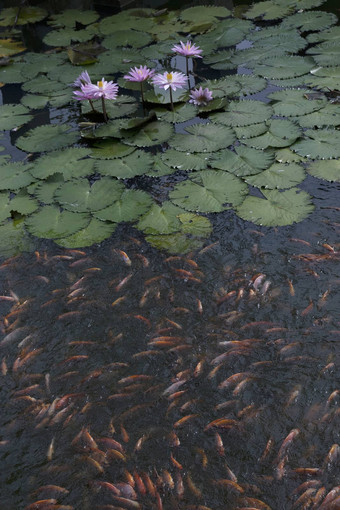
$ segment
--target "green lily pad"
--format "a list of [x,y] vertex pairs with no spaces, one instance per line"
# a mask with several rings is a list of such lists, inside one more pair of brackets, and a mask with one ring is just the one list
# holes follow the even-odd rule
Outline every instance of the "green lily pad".
[[304,84],[314,88],[328,92],[330,90],[340,90],[340,66],[336,66],[332,67],[321,67],[315,68],[311,70],[309,75],[304,76]]
[[48,103],[51,107],[58,108],[68,104],[72,101],[73,103],[73,95],[71,90],[63,90],[65,89],[59,91],[52,94],[47,95],[33,94],[27,94],[21,98],[21,103],[26,107],[32,109],[43,109]]
[[137,228],[147,234],[157,235],[158,234],[171,234],[179,231],[181,227],[181,223],[178,216],[186,212],[185,210],[172,204],[173,203],[166,201],[161,206],[154,204],[146,214],[144,214],[138,223]]
[[141,48],[151,43],[153,39],[150,34],[145,32],[132,29],[118,30],[112,34],[105,37],[102,44],[105,48],[111,49],[122,46],[130,46],[136,48]]
[[136,150],[131,154],[121,158],[110,161],[96,161],[96,171],[102,175],[125,179],[131,178],[140,175],[144,174],[151,169],[153,162],[153,156],[149,153],[140,150]]
[[296,140],[301,134],[301,129],[297,125],[292,122],[288,120],[272,119],[268,126],[268,130],[263,134],[244,141],[245,144],[260,149],[265,149],[268,147],[284,147],[289,146],[296,141]]
[[340,104],[327,103],[326,106],[315,112],[310,113],[310,114],[298,117],[295,119],[299,124],[302,128],[308,128],[328,126],[340,126]]
[[0,192],[0,221],[4,221],[6,219],[11,217],[11,212],[16,212],[25,215],[29,214],[35,211],[39,206],[38,202],[31,197],[23,190],[14,197],[7,192]]
[[31,166],[31,173],[35,178],[43,179],[56,173],[62,173],[65,181],[68,180],[79,177],[89,176],[93,173],[94,163],[93,159],[85,159],[91,153],[90,149],[84,148],[70,148],[51,152],[38,158]]
[[7,258],[26,251],[30,251],[34,249],[34,244],[29,236],[25,231],[23,221],[17,222],[10,221],[0,226],[0,252],[1,256]]
[[84,25],[88,25],[95,22],[99,18],[99,14],[92,10],[66,9],[60,13],[51,15],[49,19],[48,24],[56,27],[64,27],[75,28],[78,23]]
[[296,143],[290,148],[294,151],[301,155],[311,159],[325,159],[340,158],[340,132],[332,129],[320,129],[318,130],[307,130],[305,133],[306,139]]
[[156,121],[157,122],[152,122],[146,125],[137,131],[123,131],[123,140],[125,144],[141,147],[147,147],[160,144],[164,142],[169,140],[173,133],[173,128],[170,124],[166,122]]
[[91,156],[95,158],[102,159],[113,159],[122,157],[126,156],[134,151],[136,147],[131,147],[115,140],[104,140],[94,144],[94,147],[91,152]]
[[275,152],[275,159],[280,163],[293,163],[293,162],[297,163],[303,161],[305,161],[305,158],[300,156],[296,153],[295,153],[289,148],[284,148]]
[[90,246],[96,243],[100,243],[106,239],[110,237],[116,228],[116,223],[109,223],[92,218],[88,225],[77,232],[67,237],[54,240],[58,245],[67,248],[79,248],[83,247]]
[[31,185],[28,189],[29,193],[35,195],[42,203],[47,204],[54,204],[54,193],[58,188],[64,181],[62,174],[57,173],[38,183]]
[[313,33],[309,34],[306,38],[309,43],[317,43],[325,41],[339,41],[340,39],[340,26],[338,25],[326,30],[322,30],[321,32]]
[[153,165],[152,167],[145,175],[152,177],[160,177],[164,176],[169,175],[176,172],[178,170],[175,168],[170,167],[163,162],[160,157],[156,155],[154,158]]
[[336,15],[331,13],[320,11],[313,11],[311,12],[299,12],[293,15],[286,18],[282,21],[281,26],[282,30],[285,30],[293,28],[299,28],[301,32],[314,31],[321,31],[327,29],[332,25],[334,25],[337,23],[337,19]]
[[87,214],[81,214],[68,211],[64,211],[60,212],[59,208],[54,206],[46,206],[41,209],[30,216],[25,222],[27,230],[35,236],[50,239],[55,239],[68,236],[86,227],[89,223],[90,219]]
[[272,153],[247,147],[241,145],[234,148],[236,152],[228,150],[218,152],[213,155],[210,160],[210,166],[216,168],[230,172],[240,177],[256,174],[269,167],[274,158]]
[[0,166],[0,190],[10,190],[14,191],[27,186],[35,180],[30,171],[33,165],[31,164],[24,165],[23,163],[19,162],[13,162]]
[[165,121],[173,123],[179,123],[184,122],[196,116],[197,112],[197,108],[191,104],[181,104],[177,105],[174,105],[174,110],[170,111],[166,109],[158,108],[154,108],[158,118]]
[[150,195],[143,191],[130,189],[124,189],[118,199],[116,199],[114,203],[108,207],[100,210],[94,213],[94,216],[101,220],[105,220],[113,222],[124,222],[135,221],[149,210],[154,203]]
[[215,124],[194,124],[184,129],[187,134],[177,133],[168,142],[170,146],[180,151],[189,152],[212,152],[232,145],[235,140],[235,135],[232,129],[224,128]]
[[20,11],[18,7],[12,7],[6,8],[1,10],[0,17],[0,26],[4,26],[25,25],[31,23],[35,23],[44,19],[47,15],[47,11],[41,8],[32,6],[20,6]]
[[307,166],[307,172],[312,176],[326,180],[330,182],[340,182],[340,160],[327,160],[310,162]]
[[280,56],[278,57],[270,57],[261,62],[254,67],[254,73],[266,78],[275,79],[286,79],[304,75],[308,73],[316,65],[310,57],[290,56]]
[[208,213],[211,212],[220,212],[229,208],[230,204],[237,207],[243,200],[248,191],[247,186],[240,180],[236,177],[228,173],[214,170],[206,170],[192,175],[189,180],[181,182],[175,186],[174,190],[170,192],[169,196],[173,203],[187,210],[191,211]]
[[[253,47],[236,52],[234,56],[230,60],[236,65],[252,69],[256,68],[269,59],[280,62],[281,58],[287,57],[287,53],[283,47],[278,46],[278,47],[273,46],[268,49],[263,47]],[[260,74],[259,72],[254,74]]]
[[304,115],[320,109],[326,105],[327,101],[326,97],[315,99],[310,98],[305,90],[281,90],[268,95],[269,98],[277,102],[273,105],[273,109],[276,115],[283,116],[294,117],[300,115]]
[[312,55],[315,62],[320,66],[340,66],[340,50],[338,41],[328,41],[330,42],[325,42],[319,45],[308,49],[307,53]]
[[44,43],[50,46],[69,46],[73,42],[82,42],[89,41],[93,36],[90,32],[84,29],[82,30],[76,30],[72,28],[66,27],[58,30],[54,30],[47,33],[43,39]]
[[29,114],[29,110],[24,106],[20,104],[6,104],[0,106],[0,130],[10,130],[28,122],[34,117]]
[[[169,90],[166,91],[158,87],[154,90],[147,90],[144,94],[144,98],[146,102],[153,103],[161,105],[170,105],[171,102],[170,98],[170,94]],[[188,93],[182,89],[175,89],[177,90],[172,92],[173,100],[174,104],[178,102],[183,102],[187,101],[188,97]]]
[[[105,102],[107,113],[108,119],[114,119],[126,116],[131,114],[135,112],[138,108],[138,103],[120,103],[113,101],[108,100]],[[91,113],[92,109],[87,101],[82,101],[81,108],[83,114]],[[94,108],[98,111],[102,113],[102,106],[101,101],[93,101]],[[102,136],[107,136],[106,134]],[[102,127],[105,128],[105,126]]]
[[201,154],[199,153],[192,154],[188,152],[183,152],[171,149],[169,149],[161,155],[161,160],[167,165],[173,168],[186,171],[189,170],[202,170],[207,168],[209,158],[210,154],[204,153]]
[[63,208],[73,212],[83,213],[97,211],[110,205],[118,199],[124,187],[124,185],[116,180],[106,177],[96,181],[92,185],[85,179],[81,179],[64,183],[55,191],[55,199],[61,204]]
[[219,6],[194,6],[183,10],[180,15],[181,19],[188,22],[196,22],[194,23],[205,21],[210,18],[225,18],[231,15],[231,11],[225,7]]
[[296,188],[292,188],[282,192],[275,190],[262,190],[265,199],[253,196],[246,197],[244,201],[236,210],[237,214],[243,219],[259,225],[270,226],[280,226],[289,225],[303,220],[313,211],[314,207],[311,201],[311,196],[307,193]]
[[210,118],[213,122],[229,126],[246,126],[252,124],[261,123],[271,117],[272,113],[271,107],[259,101],[247,100],[243,100],[241,101],[231,101],[226,109],[226,113],[216,113],[211,115]]
[[29,131],[17,139],[16,144],[19,149],[28,152],[37,152],[50,151],[69,146],[76,142],[78,139],[78,133],[74,131],[70,132],[71,126],[64,124],[48,124],[46,125],[42,125]]
[[234,127],[235,132],[239,140],[242,141],[245,139],[247,139],[260,136],[266,132],[268,127],[266,122],[264,122],[256,124],[252,124],[248,126]]
[[253,19],[260,18],[263,20],[274,20],[285,17],[293,11],[293,6],[281,5],[268,0],[266,1],[262,1],[255,4],[248,10],[245,12],[244,16],[248,19]]
[[17,54],[22,52],[26,49],[21,42],[15,41],[11,39],[0,39],[0,58],[9,56]]
[[212,225],[209,219],[205,217],[196,214],[190,213],[183,213],[178,216],[181,223],[181,230],[183,233],[190,234],[195,235],[193,236],[209,237],[212,231]]
[[299,165],[295,163],[287,164],[283,164],[275,163],[270,167],[257,175],[246,177],[245,180],[248,184],[259,188],[272,189],[285,189],[293,187],[302,182],[306,176],[303,168]]
[[62,91],[65,85],[60,82],[55,80],[51,80],[43,75],[44,76],[39,76],[31,80],[27,81],[22,85],[22,90],[33,93],[46,94],[54,93],[58,91]]
[[270,48],[274,47],[279,48],[283,51],[289,53],[297,53],[307,46],[307,42],[304,38],[299,35],[298,31],[292,31],[285,33],[280,32],[277,34],[268,37],[260,38],[256,41],[253,47]]

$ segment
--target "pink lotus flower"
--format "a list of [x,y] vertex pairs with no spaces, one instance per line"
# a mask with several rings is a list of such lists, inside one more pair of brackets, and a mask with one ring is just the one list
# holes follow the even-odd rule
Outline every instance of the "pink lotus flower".
[[195,57],[202,58],[201,54],[202,50],[197,46],[196,45],[191,43],[191,41],[187,41],[185,44],[181,41],[180,40],[180,45],[175,45],[172,49],[172,51],[177,53],[186,57]]
[[81,87],[82,85],[86,85],[91,84],[91,80],[89,75],[87,71],[83,71],[74,82],[73,85],[76,87]]
[[73,93],[76,97],[77,100],[89,100],[90,102],[95,99],[97,98],[97,97],[92,89],[93,88],[88,89],[88,85],[81,85],[81,90],[79,91],[74,91]]
[[201,86],[199,89],[195,89],[191,90],[189,103],[192,103],[198,106],[206,106],[208,102],[212,100],[213,98],[212,92],[207,88],[203,89]]
[[106,99],[115,100],[117,96],[118,92],[118,85],[112,81],[106,81],[103,77],[102,80],[97,82],[97,85],[93,84],[87,84],[82,87],[82,91],[87,94],[93,94],[92,100],[93,99],[101,98]]
[[182,73],[178,72],[166,72],[163,74],[158,74],[153,77],[152,83],[166,90],[169,88],[175,91],[178,88],[182,88],[187,82],[187,76]]
[[147,80],[153,77],[155,71],[154,69],[150,69],[145,66],[140,66],[140,68],[135,67],[130,69],[129,74],[125,75],[123,79],[133,82],[142,82]]

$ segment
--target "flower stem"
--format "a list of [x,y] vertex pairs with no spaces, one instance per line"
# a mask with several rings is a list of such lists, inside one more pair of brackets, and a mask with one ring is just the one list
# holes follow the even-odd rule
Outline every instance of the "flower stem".
[[174,110],[173,99],[172,90],[171,86],[169,88],[170,96],[171,108],[173,112]]
[[186,73],[189,79],[189,69],[188,62],[188,58],[186,55]]
[[106,109],[105,100],[103,96],[101,97],[102,103],[102,108],[105,122],[107,122],[108,119]]
[[89,102],[93,112],[95,112],[95,110],[92,100],[89,99]]
[[143,82],[140,82],[141,92],[141,97],[143,105],[144,107],[144,99],[143,86]]

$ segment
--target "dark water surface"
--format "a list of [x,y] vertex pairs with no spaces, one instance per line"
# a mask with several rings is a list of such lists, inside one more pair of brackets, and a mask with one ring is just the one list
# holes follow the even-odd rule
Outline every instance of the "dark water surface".
[[201,251],[182,256],[169,256],[150,247],[134,228],[121,226],[108,240],[97,246],[76,250],[64,250],[44,240],[35,251],[2,261],[0,268],[0,311],[1,315],[0,364],[0,460],[0,509],[18,510],[25,509],[146,509],[230,510],[248,508],[283,510],[310,508],[338,509],[340,503],[320,503],[333,488],[335,497],[340,494],[340,330],[339,319],[340,250],[339,186],[309,176],[301,187],[314,196],[315,211],[303,222],[287,227],[264,228],[242,220],[231,211],[210,218],[214,224],[213,236]]

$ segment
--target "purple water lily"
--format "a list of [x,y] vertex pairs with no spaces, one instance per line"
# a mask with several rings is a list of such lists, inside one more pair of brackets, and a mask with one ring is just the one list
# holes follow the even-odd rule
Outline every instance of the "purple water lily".
[[193,103],[194,105],[201,106],[206,106],[213,98],[212,92],[207,88],[204,89],[201,87],[191,90],[189,103]]
[[177,88],[181,89],[186,84],[188,79],[187,76],[182,73],[178,72],[170,72],[170,73],[166,71],[164,74],[158,74],[154,76],[152,80],[153,84],[165,89],[166,90],[169,89],[170,95],[170,100],[172,109],[173,111],[173,103],[172,90],[176,91]]

